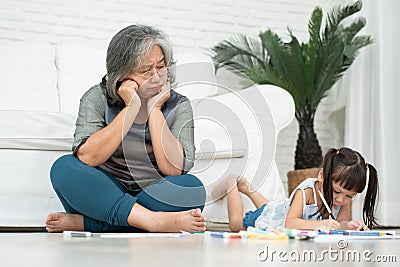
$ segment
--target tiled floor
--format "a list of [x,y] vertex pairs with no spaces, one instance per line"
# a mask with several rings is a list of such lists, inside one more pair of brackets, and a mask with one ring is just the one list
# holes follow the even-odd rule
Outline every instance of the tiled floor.
[[[158,238],[150,237],[146,238],[114,239],[102,238],[96,235],[88,238],[64,238],[62,234],[34,233],[0,233],[0,267],[21,266],[26,267],[69,266],[74,267],[87,266],[106,267],[117,266],[173,266],[177,267],[186,266],[270,266],[283,265],[309,266],[310,252],[317,256],[311,265],[321,265],[321,261],[326,266],[381,266],[383,264],[367,260],[382,259],[383,255],[388,260],[396,260],[396,263],[386,263],[387,266],[399,266],[400,258],[400,239],[394,240],[349,240],[346,247],[342,249],[338,248],[337,242],[318,242],[311,240],[302,241],[296,240],[281,240],[231,239],[217,238],[202,234],[178,238],[171,237]],[[304,261],[302,256],[306,256],[308,260]],[[300,256],[300,262],[295,258]],[[359,261],[356,255],[360,256]]]

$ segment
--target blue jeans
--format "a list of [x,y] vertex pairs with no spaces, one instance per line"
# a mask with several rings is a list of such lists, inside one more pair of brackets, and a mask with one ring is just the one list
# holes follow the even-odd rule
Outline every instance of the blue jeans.
[[50,172],[50,176],[53,187],[61,202],[66,212],[72,214],[82,214],[84,217],[84,228],[86,231],[99,232],[133,232],[141,230],[128,225],[127,219],[133,206],[136,202],[148,209],[154,211],[162,211],[171,212],[182,211],[197,208],[203,210],[206,196],[205,189],[201,181],[195,176],[188,174],[176,176],[169,176],[165,177],[158,182],[150,185],[142,190],[135,196],[129,194],[125,188],[111,175],[98,167],[92,167],[85,164],[76,157],[72,155],[64,155],[55,161]]
[[243,219],[243,226],[246,230],[249,226],[255,227],[255,223],[257,219],[261,214],[263,210],[266,205],[267,204],[263,204],[261,207],[254,211],[250,211],[246,213],[244,218]]

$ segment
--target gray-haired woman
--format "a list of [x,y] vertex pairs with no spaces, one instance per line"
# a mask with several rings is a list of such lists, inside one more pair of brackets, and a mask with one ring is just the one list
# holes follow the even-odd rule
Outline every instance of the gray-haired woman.
[[169,89],[174,79],[173,49],[166,35],[156,28],[142,25],[132,25],[123,29],[114,36],[109,45],[107,53],[107,74],[99,85],[93,87],[82,96],[74,137],[73,154],[62,156],[52,166],[50,175],[53,187],[65,209],[66,213],[62,212],[49,214],[46,223],[46,229],[50,232],[58,232],[66,230],[84,230],[96,232],[135,231],[141,229],[145,231],[156,232],[205,231],[205,217],[201,214],[205,201],[205,190],[201,181],[194,176],[186,173],[193,166],[194,152],[193,116],[190,103],[187,98]]

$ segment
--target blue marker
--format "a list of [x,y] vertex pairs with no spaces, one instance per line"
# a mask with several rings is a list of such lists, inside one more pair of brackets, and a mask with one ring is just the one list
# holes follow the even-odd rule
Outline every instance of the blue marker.
[[229,237],[229,233],[223,232],[210,232],[210,236],[215,237],[224,238]]
[[348,232],[345,230],[332,230],[328,233],[330,234],[337,235],[348,235]]
[[361,231],[363,232],[357,231],[350,231],[352,232],[348,232],[347,235],[356,236],[382,236],[386,235],[386,233],[374,231]]
[[360,236],[379,236],[392,235],[391,233],[387,233],[378,231],[362,231],[344,230],[333,230],[329,232],[329,234],[336,235],[341,235]]

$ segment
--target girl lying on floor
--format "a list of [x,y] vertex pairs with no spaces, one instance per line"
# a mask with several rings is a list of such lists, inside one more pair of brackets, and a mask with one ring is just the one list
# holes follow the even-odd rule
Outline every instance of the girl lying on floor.
[[[334,230],[340,229],[349,230],[366,230],[377,225],[375,214],[375,204],[378,192],[378,181],[376,169],[370,164],[366,163],[361,154],[349,148],[336,149],[332,148],[325,155],[317,178],[309,178],[300,183],[288,199],[269,201],[258,192],[251,189],[250,184],[244,177],[238,177],[234,175],[230,175],[214,188],[213,195],[227,195],[228,204],[229,228],[233,231],[245,230],[249,225],[261,229],[280,227],[300,229],[315,229],[323,227]],[[362,192],[367,185],[367,190],[363,208],[363,221],[351,221],[351,208],[352,200],[357,194]],[[258,210],[247,212],[243,217],[243,204],[239,193],[248,196]],[[323,198],[331,211],[330,213],[324,204]],[[367,170],[369,170],[369,178],[367,179]]]

